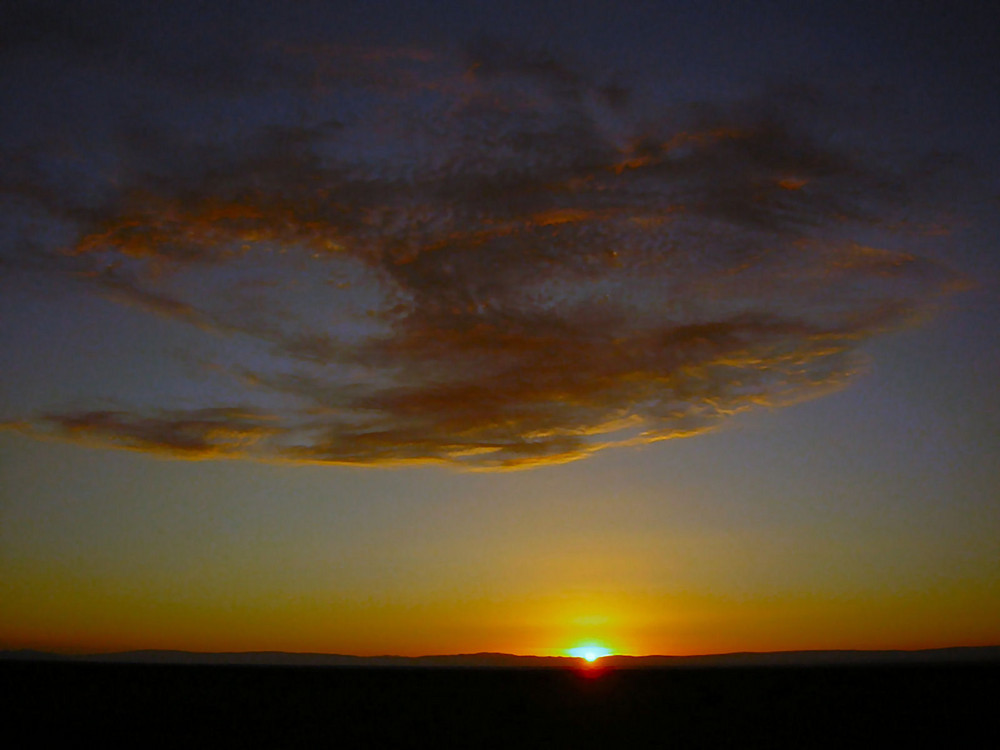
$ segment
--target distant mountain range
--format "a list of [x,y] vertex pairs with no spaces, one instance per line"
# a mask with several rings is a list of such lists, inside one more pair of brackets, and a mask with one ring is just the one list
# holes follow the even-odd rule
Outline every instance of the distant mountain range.
[[657,668],[813,666],[1000,663],[1000,646],[957,647],[910,651],[898,650],[838,650],[770,652],[751,652],[690,656],[607,656],[592,664],[576,657],[545,657],[490,653],[422,656],[418,657],[390,656],[363,657],[337,654],[264,652],[209,653],[162,650],[150,650],[113,653],[70,655],[28,650],[0,651],[0,661],[59,661],[112,663],[338,667],[443,668],[503,668],[535,669],[546,668],[577,669],[585,666],[606,669],[634,669]]

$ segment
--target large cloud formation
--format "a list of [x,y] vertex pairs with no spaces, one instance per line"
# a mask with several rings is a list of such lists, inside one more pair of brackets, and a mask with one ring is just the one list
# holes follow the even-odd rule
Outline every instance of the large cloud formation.
[[609,446],[640,444],[694,434],[752,406],[785,404],[839,387],[858,369],[857,349],[867,338],[912,319],[951,285],[951,276],[929,261],[869,241],[899,220],[909,178],[823,126],[823,105],[805,90],[722,103],[672,106],[642,101],[622,83],[588,75],[552,55],[483,40],[457,56],[427,50],[271,44],[211,85],[187,85],[184,69],[156,79],[149,70],[131,73],[171,97],[172,116],[109,127],[92,136],[112,156],[80,166],[48,144],[9,152],[2,186],[9,211],[43,218],[58,238],[43,239],[26,219],[5,260],[12,267],[68,276],[137,313],[164,316],[227,345],[213,367],[227,387],[207,389],[200,404],[149,403],[24,415],[16,424],[33,433],[189,458],[222,457],[357,464],[435,462],[480,469],[518,468],[577,459]]

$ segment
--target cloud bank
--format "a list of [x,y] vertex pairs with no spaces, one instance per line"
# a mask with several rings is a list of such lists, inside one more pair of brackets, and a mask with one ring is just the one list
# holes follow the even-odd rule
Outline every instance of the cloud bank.
[[273,43],[206,89],[178,75],[155,78],[140,65],[133,84],[103,57],[74,47],[101,81],[156,88],[168,103],[151,115],[109,120],[108,112],[85,111],[93,124],[74,146],[41,138],[7,150],[9,169],[0,182],[7,214],[18,218],[3,258],[8,267],[68,279],[119,303],[129,315],[159,315],[191,329],[226,352],[207,363],[218,380],[194,405],[164,402],[152,389],[144,403],[19,415],[9,423],[31,433],[187,458],[235,457],[282,461],[382,465],[426,461],[478,469],[512,469],[579,459],[607,447],[637,445],[696,434],[747,408],[788,404],[842,386],[859,368],[858,349],[868,338],[912,320],[955,284],[952,274],[903,250],[893,228],[905,220],[915,189],[905,166],[879,160],[828,125],[823,101],[807,90],[775,92],[739,101],[674,105],[648,101],[623,83],[588,74],[550,54],[483,40],[457,55],[420,50]]

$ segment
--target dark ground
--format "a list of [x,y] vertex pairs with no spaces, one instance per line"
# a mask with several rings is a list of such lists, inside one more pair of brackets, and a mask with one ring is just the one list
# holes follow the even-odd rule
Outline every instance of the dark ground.
[[596,674],[554,669],[423,669],[91,664],[13,661],[0,664],[0,683],[9,688],[1,710],[7,747],[42,747],[68,732],[72,744],[89,745],[88,738],[127,746],[212,747],[598,747],[901,747],[905,746],[1000,747],[1000,664],[936,666],[655,669],[606,671]]

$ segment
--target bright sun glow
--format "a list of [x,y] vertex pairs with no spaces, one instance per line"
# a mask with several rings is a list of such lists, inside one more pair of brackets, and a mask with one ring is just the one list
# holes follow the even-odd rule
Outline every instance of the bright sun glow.
[[593,662],[600,658],[611,654],[610,649],[597,645],[591,645],[589,644],[569,649],[568,652],[571,656],[582,658],[589,662]]

